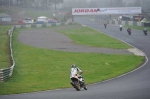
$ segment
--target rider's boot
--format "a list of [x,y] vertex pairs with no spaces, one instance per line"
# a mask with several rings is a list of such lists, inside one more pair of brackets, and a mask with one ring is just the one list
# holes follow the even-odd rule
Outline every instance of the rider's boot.
[[74,82],[70,82],[71,85],[75,88],[74,84],[72,83]]

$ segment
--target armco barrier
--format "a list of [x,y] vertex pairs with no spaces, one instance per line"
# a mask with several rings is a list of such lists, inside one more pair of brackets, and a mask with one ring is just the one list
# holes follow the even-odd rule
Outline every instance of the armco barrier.
[[15,66],[15,63],[12,52],[12,34],[14,29],[14,25],[8,32],[8,34],[10,38],[10,46],[11,60],[12,66],[8,67],[10,68],[0,69],[0,81],[2,82],[6,80],[12,75],[14,66]]

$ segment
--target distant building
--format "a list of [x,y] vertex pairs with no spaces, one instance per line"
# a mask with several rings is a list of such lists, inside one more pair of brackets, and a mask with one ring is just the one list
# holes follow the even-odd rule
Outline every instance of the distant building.
[[41,24],[48,23],[47,17],[43,16],[39,16],[41,17],[38,17],[36,22],[37,24]]
[[4,21],[10,22],[11,21],[11,17],[8,15],[4,13],[0,13],[0,23],[1,21],[6,22]]

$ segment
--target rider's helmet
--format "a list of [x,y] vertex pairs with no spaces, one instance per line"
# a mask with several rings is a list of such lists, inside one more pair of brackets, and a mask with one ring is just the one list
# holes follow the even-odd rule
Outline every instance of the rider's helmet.
[[72,64],[72,68],[76,68],[76,65],[74,64]]

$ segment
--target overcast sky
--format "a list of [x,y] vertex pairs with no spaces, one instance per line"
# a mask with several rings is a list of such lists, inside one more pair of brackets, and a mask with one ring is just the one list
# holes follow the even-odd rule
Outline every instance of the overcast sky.
[[[131,3],[135,0],[122,0],[125,1],[127,3]],[[85,1],[93,1],[91,0],[82,0]],[[73,1],[71,0],[63,0],[66,1]],[[102,0],[105,1],[107,0]]]
[[[126,3],[130,3],[134,1],[135,0],[122,0],[126,2]],[[89,1],[93,1],[91,0],[86,0]],[[102,0],[104,1],[106,0]]]

